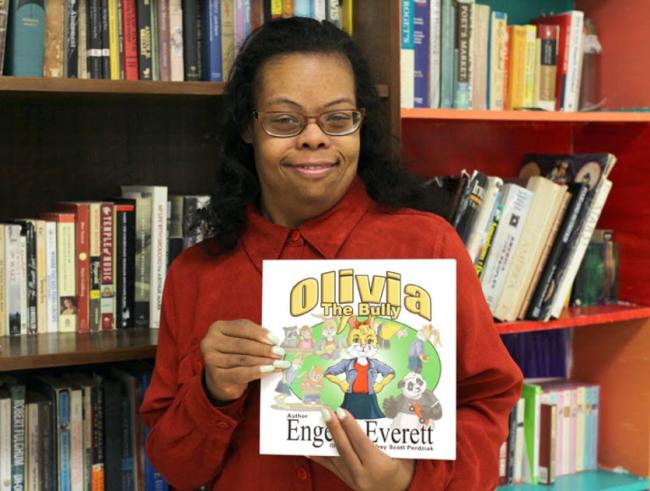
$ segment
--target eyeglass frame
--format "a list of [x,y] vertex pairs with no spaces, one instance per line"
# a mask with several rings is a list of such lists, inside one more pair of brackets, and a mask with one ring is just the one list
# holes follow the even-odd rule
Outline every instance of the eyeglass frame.
[[[334,137],[351,135],[360,129],[365,118],[365,108],[357,108],[353,109],[341,109],[326,111],[315,116],[302,114],[303,113],[292,111],[258,111],[256,110],[252,112],[253,116],[259,121],[262,128],[267,135],[277,138],[290,138],[298,136],[303,132],[310,122],[310,120],[314,120],[321,131],[326,135]],[[268,114],[288,114],[297,115],[304,119],[302,126],[297,133],[289,135],[279,135],[269,132],[263,123],[263,117]],[[320,118],[327,114],[339,112],[345,112],[358,112],[360,117],[358,125],[350,131],[345,133],[333,134],[326,131],[320,124]]]

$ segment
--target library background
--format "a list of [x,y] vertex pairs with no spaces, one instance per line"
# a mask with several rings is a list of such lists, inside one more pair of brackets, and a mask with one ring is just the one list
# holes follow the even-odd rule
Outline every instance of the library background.
[[500,489],[647,490],[650,471],[650,211],[647,201],[650,160],[650,81],[647,65],[650,16],[649,0],[156,0],[47,0],[43,2],[0,0],[0,337],[0,489],[161,489],[167,486],[143,454],[146,429],[137,413],[155,357],[161,291],[168,262],[185,248],[202,240],[201,228],[192,228],[197,211],[207,203],[218,140],[215,121],[234,49],[249,31],[271,16],[303,15],[332,20],[353,35],[370,63],[404,164],[421,176],[434,193],[447,193],[451,207],[444,213],[467,244],[502,339],[529,380],[511,417],[510,434],[501,451]]

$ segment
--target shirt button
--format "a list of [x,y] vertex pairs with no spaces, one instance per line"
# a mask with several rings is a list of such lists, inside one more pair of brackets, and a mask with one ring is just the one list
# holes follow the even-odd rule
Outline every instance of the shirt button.
[[307,480],[309,476],[308,472],[306,469],[301,467],[297,471],[297,478],[303,481]]
[[301,241],[301,235],[299,231],[297,230],[292,230],[290,233],[289,238],[290,242],[296,243],[297,242]]

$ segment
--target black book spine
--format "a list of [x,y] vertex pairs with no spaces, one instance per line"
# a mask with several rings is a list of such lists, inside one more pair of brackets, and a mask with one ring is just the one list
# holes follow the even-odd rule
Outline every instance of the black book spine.
[[65,63],[66,69],[66,77],[71,78],[77,78],[78,74],[78,14],[79,6],[77,0],[67,0],[65,15],[66,15],[65,30],[65,51],[66,59]]
[[121,391],[120,384],[116,381],[106,378],[103,382],[104,410],[104,434],[108,437],[104,439],[105,473],[105,491],[122,491],[122,464],[121,459],[122,433],[121,429],[122,425],[121,418]]
[[465,210],[460,218],[456,229],[464,244],[466,244],[477,216],[479,214],[483,201],[487,179],[486,175],[479,173],[471,180],[469,187],[470,192],[466,200]]
[[263,18],[264,22],[270,21],[272,18],[272,10],[271,6],[272,0],[263,0]]
[[33,223],[29,222],[21,222],[26,240],[26,268],[27,290],[27,332],[33,334],[37,332],[37,276],[36,253],[36,231]]
[[55,476],[52,475],[53,465],[52,453],[54,446],[53,442],[52,403],[49,399],[44,399],[39,402],[39,427],[41,434],[41,447],[40,451],[41,461],[41,465],[39,471],[43,491],[55,491]]
[[101,22],[101,43],[102,49],[101,53],[102,77],[104,79],[110,79],[110,51],[109,28],[108,0],[101,0],[100,18]]
[[121,328],[134,327],[135,309],[135,239],[136,235],[135,228],[135,218],[134,207],[129,210],[118,209],[117,214],[116,231],[117,235],[116,240],[116,290],[117,306],[116,310],[117,318],[116,327]]
[[182,0],[183,16],[183,38],[184,72],[185,80],[190,81],[196,81],[200,80],[202,71],[201,60],[201,9],[198,0]]
[[526,317],[530,320],[543,320],[548,313],[557,285],[558,275],[565,265],[568,256],[565,252],[569,245],[581,210],[584,204],[589,189],[586,184],[578,183],[571,183],[569,187],[572,197],[559,231],[548,257],[541,277],[535,289]]
[[152,35],[151,12],[151,0],[138,0],[136,8],[137,16],[138,38],[138,58],[139,80],[152,80]]
[[25,487],[25,458],[26,428],[25,399],[26,393],[25,386],[20,384],[10,385],[11,401],[11,416],[12,420],[11,447],[11,490],[23,490]]
[[102,29],[101,0],[88,0],[87,17],[87,64],[91,79],[99,79],[103,78],[102,71]]

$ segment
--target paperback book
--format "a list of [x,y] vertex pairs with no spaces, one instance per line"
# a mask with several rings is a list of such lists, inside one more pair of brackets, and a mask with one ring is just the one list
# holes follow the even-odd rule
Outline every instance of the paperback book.
[[420,260],[282,260],[264,261],[262,325],[280,340],[291,367],[264,378],[261,385],[260,452],[264,454],[338,456],[335,443],[323,420],[321,410],[343,408],[353,416],[372,442],[392,458],[455,459],[456,425],[456,262],[452,259]]

